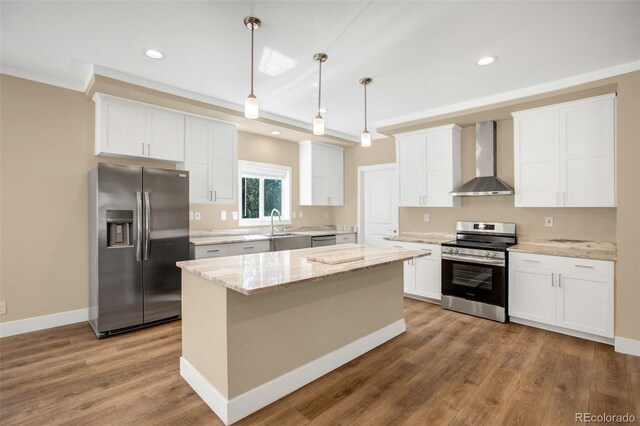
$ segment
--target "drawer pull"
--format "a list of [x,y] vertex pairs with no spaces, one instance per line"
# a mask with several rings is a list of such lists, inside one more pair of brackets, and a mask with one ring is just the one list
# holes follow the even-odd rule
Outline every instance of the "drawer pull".
[[541,261],[537,260],[524,259],[525,262],[540,263],[540,262]]
[[205,251],[208,253],[218,252],[221,250],[217,249],[210,249]]
[[422,248],[419,250],[424,251],[432,251],[430,249],[426,249]]
[[400,246],[392,246],[393,248],[397,248],[401,249],[404,247]]
[[246,246],[248,247],[244,247],[242,248],[246,250],[250,249],[254,249],[254,246]]
[[592,269],[595,267],[587,265],[582,265],[576,264],[574,265],[575,267],[584,268]]

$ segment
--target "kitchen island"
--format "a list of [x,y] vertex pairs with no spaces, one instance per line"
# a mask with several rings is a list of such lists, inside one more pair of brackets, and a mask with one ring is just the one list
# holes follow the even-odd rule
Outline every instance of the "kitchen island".
[[181,375],[226,424],[231,424],[404,332],[403,301],[403,261],[424,256],[430,252],[347,244],[334,246],[179,262],[178,266],[182,269],[182,355],[180,365]]

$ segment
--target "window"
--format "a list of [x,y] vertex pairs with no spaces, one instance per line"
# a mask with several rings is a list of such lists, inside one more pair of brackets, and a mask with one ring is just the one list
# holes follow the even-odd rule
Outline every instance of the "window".
[[274,219],[279,223],[291,224],[290,184],[291,168],[286,166],[244,161],[239,161],[239,170],[240,202],[239,206],[240,214],[239,224],[244,226],[270,224],[271,210],[276,209],[282,214],[281,221]]

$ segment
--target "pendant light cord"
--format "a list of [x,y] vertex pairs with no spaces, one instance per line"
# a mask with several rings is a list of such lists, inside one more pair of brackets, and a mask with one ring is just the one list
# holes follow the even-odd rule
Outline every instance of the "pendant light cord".
[[367,132],[368,131],[367,126],[367,85],[366,83],[362,86],[364,86],[364,122],[365,132]]
[[254,24],[252,24],[251,29],[251,87],[250,92],[252,96],[254,93],[254,84],[253,86],[254,80],[254,33],[255,29],[254,28]]
[[317,112],[318,116],[320,116],[321,102],[321,87],[322,81],[321,77],[322,69],[322,60],[320,60],[319,63],[319,77],[318,90],[318,108]]

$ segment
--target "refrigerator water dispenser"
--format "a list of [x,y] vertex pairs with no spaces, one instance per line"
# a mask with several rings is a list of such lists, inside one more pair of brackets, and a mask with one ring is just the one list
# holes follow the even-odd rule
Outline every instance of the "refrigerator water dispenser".
[[107,235],[107,247],[111,248],[120,247],[128,247],[133,246],[133,210],[107,210],[106,213]]

